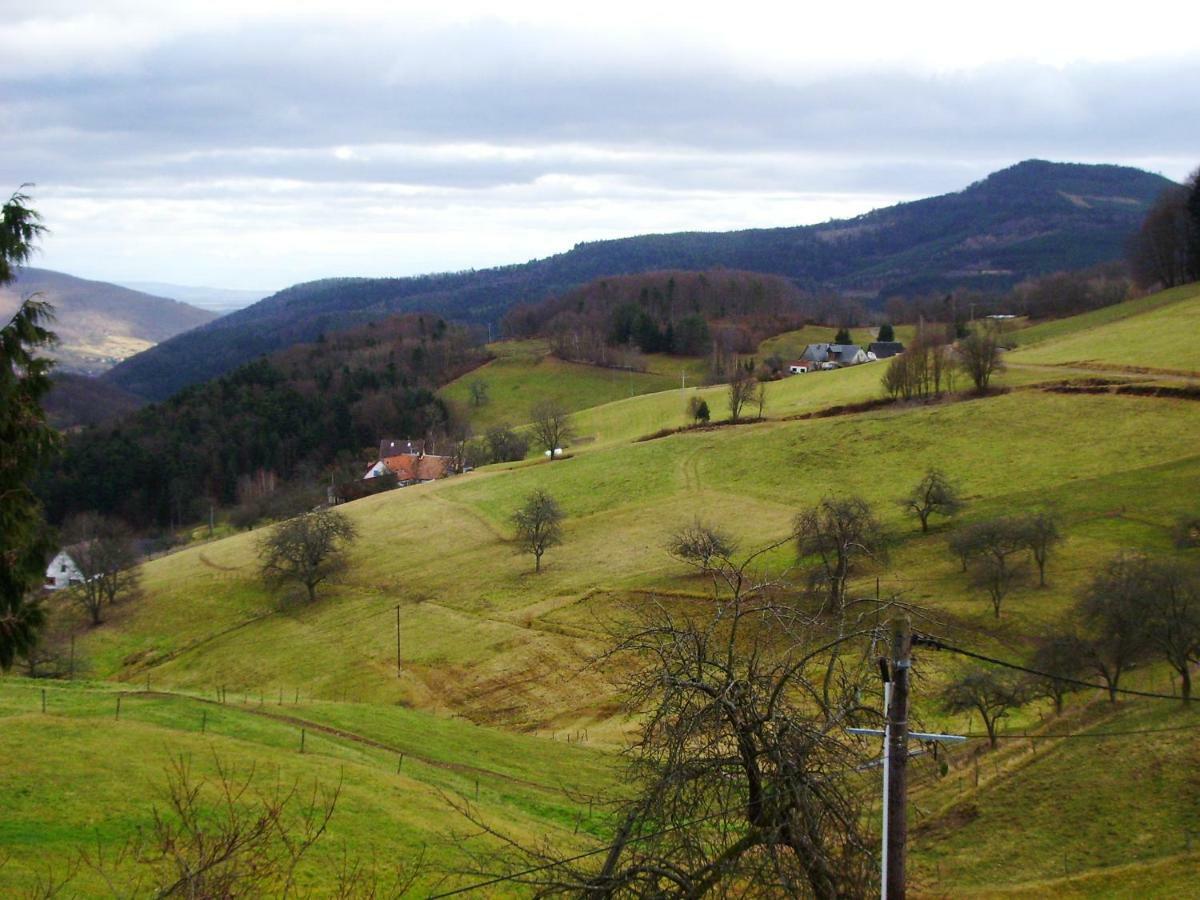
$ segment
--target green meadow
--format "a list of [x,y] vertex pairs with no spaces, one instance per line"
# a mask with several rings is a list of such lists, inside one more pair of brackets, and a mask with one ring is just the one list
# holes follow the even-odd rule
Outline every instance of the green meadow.
[[[609,823],[595,817],[579,827],[581,794],[618,787],[619,753],[632,727],[607,676],[590,665],[631,603],[656,593],[702,604],[704,586],[662,549],[671,530],[697,516],[722,525],[748,550],[787,535],[796,512],[828,495],[855,493],[869,500],[893,538],[887,563],[864,573],[855,590],[894,593],[924,608],[943,634],[982,651],[1024,660],[1034,638],[1061,620],[1098,566],[1126,547],[1174,554],[1169,532],[1176,516],[1195,511],[1200,480],[1200,403],[1179,398],[1047,392],[1040,382],[1088,376],[1055,365],[1056,360],[1154,366],[1150,360],[1121,361],[1111,330],[1194,321],[1200,297],[1193,294],[1133,301],[1135,311],[1069,322],[1010,353],[1015,366],[995,394],[808,418],[808,414],[879,398],[884,362],[770,383],[763,421],[648,436],[684,425],[687,398],[703,395],[717,419],[726,416],[723,387],[679,389],[659,362],[665,384],[631,395],[605,371],[555,362],[536,346],[519,347],[473,374],[491,373],[490,403],[479,414],[517,422],[536,390],[569,390],[579,441],[568,459],[493,466],[443,481],[380,494],[340,507],[360,530],[348,573],[312,606],[266,592],[256,573],[256,532],[241,533],[145,563],[143,598],[112,611],[105,626],[80,632],[77,649],[85,684],[41,683],[10,675],[0,681],[0,755],[13,759],[23,745],[49,748],[1,772],[0,850],[13,858],[0,883],[39,861],[63,861],[95,830],[116,841],[146,821],[164,765],[175,754],[228,758],[306,779],[344,780],[346,803],[335,817],[337,841],[352,849],[438,847],[437,863],[453,867],[455,814],[440,796],[480,792],[480,808],[523,835],[546,835],[565,849],[603,840]],[[1194,866],[1200,730],[1180,729],[1156,739],[1015,740],[977,758],[979,740],[952,752],[944,777],[931,762],[917,761],[911,851],[919,895],[1122,896],[1144,881],[1179,889]],[[968,503],[961,520],[1039,509],[1056,510],[1066,536],[1049,565],[1047,588],[1024,585],[1007,598],[999,621],[946,550],[947,522],[923,536],[895,502],[932,466],[960,484]],[[1199,720],[1173,702],[1126,701],[1111,708],[1095,691],[1075,694],[1064,722],[1053,721],[1045,704],[1031,703],[1006,721],[1007,732],[1175,729]],[[553,493],[568,514],[564,544],[547,552],[540,576],[511,543],[511,511],[536,487]],[[978,723],[940,713],[934,697],[940,680],[959,667],[955,658],[919,655],[914,710],[923,723],[977,733]],[[1154,664],[1131,673],[1128,685],[1169,692],[1169,671]],[[1186,347],[1178,346],[1163,367],[1186,372]],[[795,561],[786,545],[767,559],[781,569]],[[116,691],[131,692],[119,722],[113,717]],[[1097,335],[1094,356],[1072,348],[1088,334]],[[305,754],[298,753],[298,729],[311,727]],[[39,710],[42,686],[52,695],[46,715]]]

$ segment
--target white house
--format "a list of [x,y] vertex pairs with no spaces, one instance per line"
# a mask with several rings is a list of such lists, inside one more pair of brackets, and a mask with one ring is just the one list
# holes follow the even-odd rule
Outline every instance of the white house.
[[81,571],[66,550],[60,550],[47,567],[45,573],[44,588],[48,590],[58,590],[66,588],[73,584],[81,583],[85,580]]

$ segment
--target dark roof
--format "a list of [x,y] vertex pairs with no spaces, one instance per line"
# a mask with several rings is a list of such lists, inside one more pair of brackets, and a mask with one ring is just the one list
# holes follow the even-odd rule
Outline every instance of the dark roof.
[[839,362],[853,362],[856,356],[862,351],[860,347],[852,344],[846,345],[831,345],[829,354]]
[[874,353],[878,359],[888,358],[903,352],[904,348],[903,343],[896,341],[879,341],[870,343],[868,347],[868,352]]
[[392,439],[385,439],[380,442],[379,458],[384,459],[403,454],[422,454],[424,450],[424,440]]

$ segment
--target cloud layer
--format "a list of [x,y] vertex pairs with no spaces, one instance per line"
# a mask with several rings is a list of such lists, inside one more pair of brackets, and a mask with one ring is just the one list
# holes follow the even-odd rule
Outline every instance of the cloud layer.
[[[612,9],[610,22],[571,22],[558,7],[520,7],[502,19],[458,7],[453,17],[358,6],[350,17],[320,4],[171,6],[167,12],[116,2],[103,11],[53,2],[32,17],[6,16],[0,30],[0,126],[10,138],[0,163],[0,186],[37,182],[35,196],[52,229],[41,264],[95,277],[162,280],[267,288],[332,274],[397,274],[518,261],[568,248],[578,240],[662,230],[715,229],[810,222],[955,188],[1024,157],[1128,163],[1180,178],[1200,161],[1200,64],[1184,28],[1171,30],[1140,58],[1128,23],[1111,23],[1125,41],[1105,41],[1104,21],[1093,15],[1069,41],[1040,39],[1013,51],[1000,27],[991,44],[961,40],[984,25],[947,18],[932,26],[935,3],[889,43],[883,26],[848,40],[846,23],[756,20],[753,8],[726,26],[664,7],[649,21]],[[956,49],[939,65],[921,57],[941,42]]]

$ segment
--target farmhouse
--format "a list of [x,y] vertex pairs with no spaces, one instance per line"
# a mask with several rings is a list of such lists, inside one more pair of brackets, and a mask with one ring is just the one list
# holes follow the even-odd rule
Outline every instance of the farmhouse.
[[60,590],[75,584],[81,583],[85,580],[83,575],[67,549],[63,549],[58,552],[46,568],[44,586],[45,590]]
[[439,479],[449,474],[453,468],[454,458],[425,453],[425,441],[415,440],[382,440],[379,457],[363,477],[363,481],[392,474],[399,485],[407,485]]
[[902,342],[894,341],[877,341],[869,344],[867,349],[868,355],[873,355],[875,359],[884,359],[893,357],[903,352],[904,348]]
[[867,362],[871,360],[867,353],[858,346],[853,344],[818,343],[807,345],[801,356],[801,362],[807,361],[819,366],[826,363],[831,363],[838,367],[855,365]]

